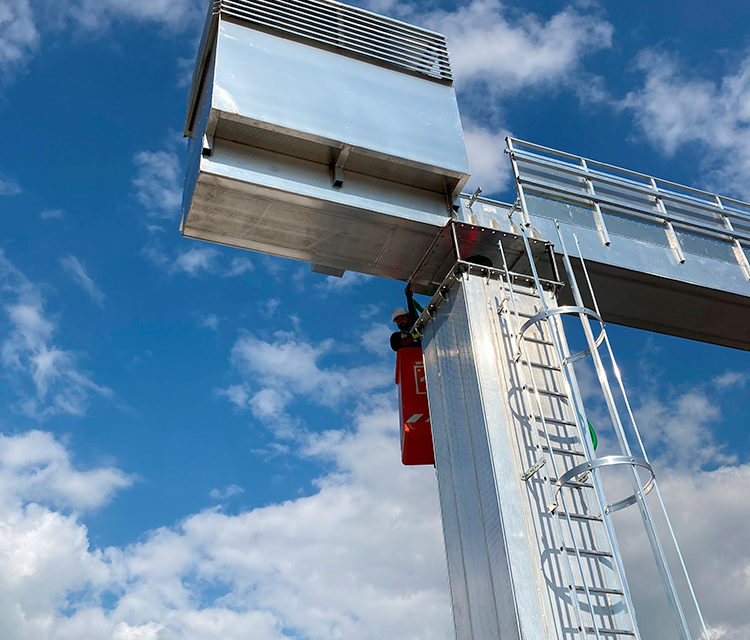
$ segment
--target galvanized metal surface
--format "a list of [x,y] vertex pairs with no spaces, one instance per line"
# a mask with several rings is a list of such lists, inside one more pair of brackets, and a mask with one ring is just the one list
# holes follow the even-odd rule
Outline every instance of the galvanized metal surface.
[[[457,218],[485,227],[506,230],[529,223],[532,237],[555,242],[557,220],[564,238],[571,243],[577,238],[606,321],[750,351],[750,243],[750,205],[569,154],[511,139],[519,196],[517,206],[480,198],[469,208],[470,195],[462,194]],[[560,292],[559,304],[575,304],[568,286]],[[575,256],[571,261],[576,278],[583,278],[580,261]],[[554,247],[559,257],[559,242]]]
[[329,0],[219,0],[218,10],[238,20],[310,41],[318,45],[328,46],[349,54],[355,54],[380,63],[391,65],[422,74],[430,78],[448,81],[452,80],[449,57],[445,37],[441,34],[361,9]]
[[[409,282],[414,292],[432,296],[458,261],[470,264],[479,259],[484,266],[489,266],[484,262],[489,261],[493,269],[499,269],[502,264],[498,243],[502,242],[509,260],[511,271],[518,276],[525,275],[531,277],[529,261],[521,236],[516,233],[450,220],[440,231],[414,271],[409,278]],[[541,278],[547,281],[559,281],[551,244],[538,239],[532,239],[533,258],[537,263]]]
[[264,150],[251,151],[242,145],[217,140],[211,158],[201,157],[201,170],[187,215],[183,219],[182,232],[185,236],[297,259],[329,267],[406,280],[417,265],[445,221],[443,214],[444,198],[430,191],[411,189],[385,180],[369,179],[349,182],[345,190],[332,187],[326,165],[286,157]]
[[507,143],[515,175],[522,216],[547,238],[555,238],[555,220],[561,224],[567,237],[573,231],[579,235],[585,258],[635,272],[714,289],[722,293],[750,296],[750,277],[745,250],[750,247],[750,204],[515,139],[508,138]]
[[378,64],[446,83],[452,80],[448,50],[444,36],[438,33],[358,8],[327,0],[211,0],[193,74],[185,135],[190,135],[196,105],[209,54],[215,43],[217,26],[220,19],[231,19],[261,30],[268,30],[289,38],[298,39],[318,47],[329,48],[343,54],[357,57]]
[[[182,213],[181,229],[185,236],[308,261],[329,274],[352,270],[406,280],[449,217],[451,198],[468,179],[468,165],[454,89],[448,84],[349,55],[287,30],[289,19],[305,29],[339,30],[351,34],[358,29],[388,41],[393,52],[407,45],[427,50],[442,38],[426,31],[326,0],[267,2],[263,0],[222,0],[212,5],[198,58],[186,131],[190,137]],[[274,23],[259,25],[259,15]]]
[[[552,496],[552,480],[580,462],[583,450],[576,442],[576,428],[559,364],[555,365],[555,358],[548,334],[534,329],[524,353],[533,364],[534,385],[545,394],[536,410],[529,404],[528,381],[516,363],[520,325],[540,310],[538,293],[519,279],[505,284],[494,270],[490,273],[449,277],[423,316],[425,361],[438,478],[457,638],[566,639],[590,637],[596,629],[619,629],[633,637],[632,626],[622,607],[622,584],[611,566],[613,554],[590,486],[565,486],[565,511],[552,515],[547,508]],[[548,445],[539,444],[539,419],[547,420]],[[510,313],[509,286],[514,292],[519,317]],[[547,460],[523,480],[522,476],[541,459]],[[560,527],[563,515],[569,525],[565,534]],[[555,304],[552,291],[546,291],[548,304]]]

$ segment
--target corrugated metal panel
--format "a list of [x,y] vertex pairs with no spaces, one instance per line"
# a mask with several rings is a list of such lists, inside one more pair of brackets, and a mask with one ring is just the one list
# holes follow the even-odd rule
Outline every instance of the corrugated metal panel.
[[393,66],[437,80],[451,82],[452,76],[446,40],[443,35],[360,9],[329,0],[214,0],[213,11],[256,26],[300,38],[317,45],[332,47],[342,52],[364,57],[376,63]]

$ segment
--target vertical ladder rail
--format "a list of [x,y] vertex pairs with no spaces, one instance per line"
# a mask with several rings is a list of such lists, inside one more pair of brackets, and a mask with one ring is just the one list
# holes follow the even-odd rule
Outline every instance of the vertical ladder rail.
[[[612,550],[612,555],[623,589],[624,599],[632,621],[633,631],[636,638],[640,639],[635,613],[622,559],[617,543],[613,524],[607,508],[607,501],[599,473],[596,469],[591,475],[594,491]],[[588,459],[593,460],[595,456],[587,435],[587,421],[583,403],[579,388],[569,369],[572,365],[567,359],[567,355],[558,332],[554,330],[550,332],[556,353],[564,374],[564,378],[573,402],[573,406],[581,443]],[[528,238],[528,232],[524,224],[521,228],[522,237],[529,261],[533,279],[538,290],[542,289],[541,282],[536,267]],[[542,295],[540,301],[544,313],[549,315],[549,308]],[[596,351],[596,345],[592,343],[591,347]]]
[[[661,510],[667,524],[671,539],[674,546],[691,595],[692,601],[698,616],[703,634],[706,640],[710,638],[702,612],[679,545],[669,516],[664,503],[658,483],[655,478],[654,486]],[[637,425],[629,398],[626,392],[621,372],[616,360],[607,334],[605,333],[605,342],[615,377],[627,411],[630,423],[636,436],[641,454],[644,460],[650,463],[640,432]],[[599,314],[599,307],[585,262],[582,255],[578,236],[574,234],[578,255],[595,310]]]
[[[564,495],[562,498],[563,506],[570,531],[575,555],[581,576],[587,602],[592,615],[597,640],[602,640],[594,619],[594,607],[592,597],[585,576],[583,562],[577,540],[573,532],[573,525]],[[577,621],[579,632],[579,637],[585,637],[585,626],[575,586],[575,580],[567,552],[561,551],[563,561],[571,595],[571,600]],[[550,461],[555,477],[560,477],[552,452],[553,448],[547,427],[537,385],[532,372],[530,376],[533,387],[538,412],[542,423],[545,440],[550,454]],[[517,326],[519,322],[519,317],[517,305],[505,253],[501,242],[498,244],[502,259],[505,279]],[[553,516],[554,543],[556,548],[560,550],[564,549],[564,537],[559,519]],[[553,492],[548,475],[545,485],[551,501]],[[526,346],[522,343],[523,353],[528,366],[530,360]],[[528,414],[531,421],[534,416]],[[532,426],[532,435],[536,427]],[[528,394],[528,390],[524,390],[524,394]],[[533,435],[534,441],[538,437]],[[540,291],[540,297],[544,293]]]
[[[682,640],[691,640],[689,629],[663,549],[657,533],[652,514],[641,489],[641,484],[636,467],[631,465],[629,473],[635,496],[664,587],[675,617],[675,621]],[[582,315],[581,320],[585,336],[589,346],[599,381],[618,440],[622,449],[629,457],[632,453],[614,399],[606,371],[597,348],[588,319]],[[564,263],[576,304],[584,306],[560,229],[558,221],[555,221]]]
[[[608,504],[605,492],[599,473],[596,471],[591,474],[592,482],[601,496],[599,503],[602,518],[611,547],[618,577],[622,587],[626,606],[631,617],[635,638],[641,638],[631,592],[628,584],[623,560],[616,539],[616,533],[608,506],[601,506]],[[562,367],[566,373],[566,381],[575,404],[573,407],[580,438],[582,439],[588,460],[596,460],[596,455],[591,447],[588,432],[588,422],[580,389],[575,379],[570,373],[573,361],[566,343],[561,340],[562,348]],[[550,322],[560,322],[560,318],[549,318]],[[562,332],[562,327],[558,326],[557,330]]]

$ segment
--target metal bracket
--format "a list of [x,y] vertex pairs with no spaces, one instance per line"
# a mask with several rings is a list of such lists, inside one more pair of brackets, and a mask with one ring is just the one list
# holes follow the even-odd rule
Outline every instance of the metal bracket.
[[546,458],[543,457],[539,459],[538,458],[537,462],[520,476],[523,481],[527,481],[538,471],[546,464]]
[[478,187],[474,193],[470,198],[466,206],[470,209],[476,201],[478,199],[482,192],[482,188]]
[[685,257],[671,221],[665,219],[664,222],[670,247],[674,253],[677,260],[680,264],[685,264]]
[[201,152],[203,157],[211,157],[213,154],[213,137],[206,134],[203,135],[202,150]]
[[337,154],[335,161],[332,166],[332,185],[337,188],[341,188],[343,186],[344,178],[344,167],[349,157],[352,150],[352,145],[344,144]]

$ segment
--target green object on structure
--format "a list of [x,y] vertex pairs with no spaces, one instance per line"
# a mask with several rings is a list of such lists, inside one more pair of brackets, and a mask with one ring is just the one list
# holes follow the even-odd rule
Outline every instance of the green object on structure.
[[595,431],[593,427],[590,422],[590,421],[587,420],[587,422],[594,450],[596,450],[596,449],[598,445],[598,439]]

